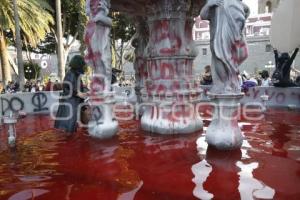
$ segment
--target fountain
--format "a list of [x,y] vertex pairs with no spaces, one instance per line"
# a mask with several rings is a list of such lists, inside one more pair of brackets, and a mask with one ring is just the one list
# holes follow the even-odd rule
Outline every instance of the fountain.
[[[136,120],[120,121],[120,127],[117,135],[109,140],[97,140],[86,136],[86,129],[80,129],[73,136],[66,136],[53,129],[53,121],[48,115],[30,115],[18,124],[18,147],[13,151],[7,150],[7,145],[2,144],[7,133],[0,132],[0,186],[0,199],[22,199],[26,198],[59,199],[132,199],[222,199],[300,199],[299,187],[300,183],[299,164],[300,151],[299,136],[300,113],[294,110],[272,109],[272,106],[285,106],[289,102],[299,108],[299,88],[281,91],[276,88],[253,88],[251,96],[243,97],[249,101],[261,102],[261,95],[269,94],[268,114],[261,120],[254,121],[238,114],[239,100],[242,96],[238,87],[234,87],[236,73],[230,74],[228,81],[222,82],[227,76],[217,77],[216,75],[229,75],[224,72],[236,72],[235,68],[230,68],[228,62],[232,56],[226,54],[224,60],[219,57],[219,52],[232,53],[243,52],[233,44],[232,48],[237,51],[228,51],[228,40],[222,40],[213,49],[216,55],[213,60],[213,70],[216,86],[210,92],[210,98],[215,106],[213,121],[209,124],[211,106],[204,106],[200,108],[203,114],[203,131],[186,135],[161,135],[144,134]],[[194,88],[189,85],[174,87],[174,93],[184,94],[178,98],[167,93],[152,91],[151,84],[160,84],[162,88],[167,87],[170,82],[177,80],[183,84],[189,78],[193,82],[190,70],[193,57],[192,44],[188,45],[188,40],[181,40],[182,48],[176,48],[180,37],[173,40],[178,31],[167,25],[174,23],[180,27],[198,13],[191,15],[189,3],[196,3],[192,6],[198,11],[202,6],[202,0],[169,0],[138,0],[134,1],[120,0],[112,0],[112,9],[126,12],[134,16],[144,16],[149,26],[150,35],[147,52],[139,51],[140,59],[137,68],[145,69],[147,76],[137,88],[144,96],[144,103],[153,104],[165,110],[166,117],[163,121],[161,115],[157,116],[156,120],[152,120],[147,110],[142,117],[143,129],[165,134],[185,133],[200,128],[201,120],[182,115],[183,108],[178,109],[178,122],[168,115],[168,104],[189,102],[192,107],[198,96],[193,99]],[[108,48],[107,35],[109,27],[89,21],[90,30],[100,34],[91,34],[90,49],[96,55],[95,60],[92,93],[88,102],[92,105],[93,119],[90,123],[89,132],[92,136],[102,138],[114,136],[118,127],[111,110],[115,100],[114,93],[110,91],[110,73]],[[235,29],[229,25],[226,16],[218,15],[225,27],[214,29],[224,33],[227,39],[235,34],[226,35],[226,31]],[[226,2],[241,2],[237,0],[225,0],[224,4],[219,0],[217,14],[222,14],[227,8]],[[24,109],[33,114],[30,102],[21,97],[25,102]],[[109,8],[109,1],[98,1],[95,8],[101,3],[103,9]],[[13,100],[7,105],[0,105],[1,111],[10,110]],[[155,54],[155,50],[162,47],[167,55]],[[275,102],[277,94],[281,97],[285,96],[285,101]],[[235,10],[230,10],[232,19],[236,19]],[[157,38],[163,38],[160,44],[152,41]],[[174,14],[174,8],[179,8],[178,17]],[[231,7],[242,9],[242,3]],[[175,71],[169,66],[178,63]],[[109,22],[107,18],[100,15],[100,19]],[[186,31],[190,30],[191,24],[187,23]],[[239,115],[240,118],[239,128],[236,119]],[[238,148],[232,152],[222,150]],[[183,130],[180,123],[189,128]],[[168,131],[164,125],[172,125]],[[155,37],[161,32],[163,37]],[[247,10],[241,9],[239,13],[243,13]],[[230,66],[237,67],[240,62]],[[0,95],[2,100],[8,96]],[[243,46],[241,42],[236,46]],[[262,93],[266,89],[269,93]],[[243,129],[244,136],[240,135]],[[149,116],[149,122],[145,117]],[[211,146],[217,147],[220,151]],[[97,57],[101,53],[102,57]]]
[[[137,81],[136,89],[137,93],[138,101],[147,104],[147,107],[143,113],[141,120],[141,125],[144,130],[157,133],[165,134],[193,133],[202,128],[202,121],[195,111],[195,103],[199,101],[201,97],[201,93],[200,84],[194,79],[193,66],[193,61],[197,54],[192,36],[192,30],[194,22],[194,18],[199,14],[203,1],[177,0],[160,0],[152,1],[148,0],[131,2],[120,1],[112,1],[112,7],[119,11],[123,11],[133,16],[136,20],[137,31],[133,45],[135,48],[136,57],[135,66]],[[104,101],[107,98],[99,98],[99,94],[103,96],[110,93],[111,68],[111,55],[109,37],[111,22],[108,13],[111,5],[109,0],[97,0],[93,1],[89,0],[87,3],[87,13],[90,19],[86,31],[87,54],[86,59],[87,63],[94,67],[94,71],[97,76],[93,76],[92,88],[96,88],[93,94],[100,105],[105,104],[103,115],[111,125],[109,129],[114,133],[117,129],[117,124],[113,122],[111,110],[113,95],[109,97],[109,102]],[[91,135],[97,136],[103,125],[103,121],[99,120],[93,119],[90,125],[89,131]],[[149,32],[145,27],[147,24]],[[106,112],[108,116],[104,116]]]

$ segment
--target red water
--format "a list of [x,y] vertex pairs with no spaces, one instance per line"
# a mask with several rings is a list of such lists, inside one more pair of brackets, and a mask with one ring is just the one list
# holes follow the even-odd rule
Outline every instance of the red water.
[[[117,136],[111,139],[103,141],[90,138],[83,129],[70,138],[62,135],[51,128],[53,123],[48,116],[29,116],[21,120],[17,126],[18,140],[16,149],[8,149],[7,144],[6,130],[2,130],[0,134],[0,199],[21,200],[30,199],[69,200],[82,199],[117,200],[168,200],[207,199],[213,197],[217,199],[281,199],[296,200],[300,199],[300,112],[280,110],[273,110],[268,112],[263,120],[256,122],[241,120],[242,129],[246,137],[244,144],[241,150],[229,152],[220,152],[210,148],[207,149],[202,132],[184,136],[168,136],[152,135],[142,132],[137,121],[120,122],[120,130]],[[204,120],[205,128],[209,124],[209,120]],[[200,144],[198,150],[196,143]]]

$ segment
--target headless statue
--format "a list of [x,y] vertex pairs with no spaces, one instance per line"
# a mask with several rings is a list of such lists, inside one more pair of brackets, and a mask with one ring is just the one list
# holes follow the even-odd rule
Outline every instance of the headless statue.
[[214,84],[211,90],[212,93],[219,94],[241,94],[241,88],[238,77],[239,73],[238,67],[245,61],[248,56],[248,50],[243,32],[246,20],[249,15],[249,8],[240,0],[207,0],[206,4],[201,11],[200,15],[202,20],[210,20],[210,43],[212,54],[212,76]]

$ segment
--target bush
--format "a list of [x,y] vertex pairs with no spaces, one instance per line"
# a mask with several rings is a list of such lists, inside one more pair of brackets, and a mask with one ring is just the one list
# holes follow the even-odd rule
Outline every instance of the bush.
[[25,63],[24,64],[24,72],[25,78],[29,80],[33,79],[37,79],[40,75],[41,68],[38,64],[31,62],[27,62]]

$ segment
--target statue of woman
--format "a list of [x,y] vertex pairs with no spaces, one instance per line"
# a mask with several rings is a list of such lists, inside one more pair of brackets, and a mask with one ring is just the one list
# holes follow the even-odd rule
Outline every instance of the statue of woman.
[[94,86],[99,92],[104,90],[109,91],[110,89],[112,72],[111,63],[110,35],[110,29],[112,25],[112,19],[108,17],[110,5],[110,0],[86,0],[86,12],[89,17],[89,21],[86,29],[85,38],[85,42],[87,46],[87,53],[85,57],[87,64],[94,67],[94,72],[96,75],[93,80]]
[[238,77],[239,73],[239,66],[248,56],[248,51],[243,32],[246,20],[249,15],[249,8],[240,0],[207,0],[206,4],[201,11],[201,19],[210,21],[210,40],[212,55],[212,75],[214,84],[211,93],[220,94],[241,94],[241,88]]

